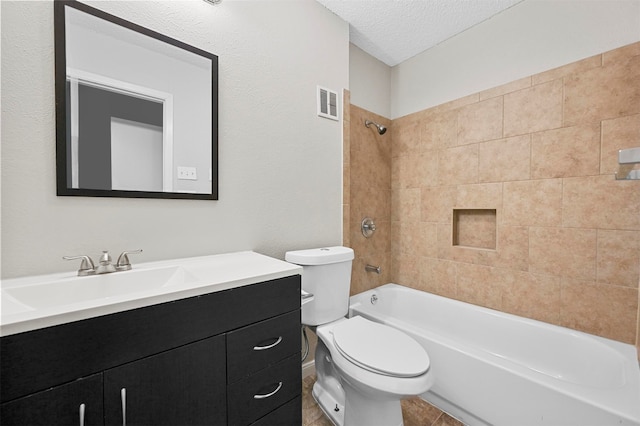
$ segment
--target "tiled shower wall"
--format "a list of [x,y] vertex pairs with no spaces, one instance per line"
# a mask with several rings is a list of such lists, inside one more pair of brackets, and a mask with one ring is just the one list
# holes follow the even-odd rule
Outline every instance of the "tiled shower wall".
[[[618,149],[640,147],[640,42],[391,121],[345,103],[345,243],[356,250],[351,293],[360,292],[386,282],[394,282],[456,299],[630,343],[640,346],[639,284],[640,264],[640,181],[615,181]],[[360,220],[366,215],[377,218],[378,232],[368,241],[360,233]],[[383,137],[363,126],[364,117],[380,121],[391,129]],[[365,263],[383,266],[381,277],[363,271]],[[454,224],[463,236],[453,245]],[[476,248],[461,244],[488,240]],[[496,236],[487,239],[487,229]]]
[[[350,104],[350,113],[345,115],[345,130],[344,156],[345,160],[345,189],[344,193],[346,207],[344,223],[344,244],[354,249],[355,255],[352,272],[351,294],[355,294],[391,281],[391,202],[392,198],[391,185],[391,167],[392,135],[390,130],[380,136],[373,126],[365,127],[364,122],[368,119],[390,128],[391,124],[390,120]],[[364,217],[372,218],[377,228],[372,237],[365,238],[361,230],[361,223]],[[367,264],[380,267],[381,274],[364,271]],[[345,113],[349,106],[345,100]],[[346,182],[350,182],[348,190]]]

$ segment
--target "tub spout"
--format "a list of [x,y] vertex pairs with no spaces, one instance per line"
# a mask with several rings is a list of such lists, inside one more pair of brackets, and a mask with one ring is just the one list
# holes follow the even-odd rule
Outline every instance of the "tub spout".
[[374,272],[378,274],[381,274],[381,267],[367,264],[364,269],[368,272]]

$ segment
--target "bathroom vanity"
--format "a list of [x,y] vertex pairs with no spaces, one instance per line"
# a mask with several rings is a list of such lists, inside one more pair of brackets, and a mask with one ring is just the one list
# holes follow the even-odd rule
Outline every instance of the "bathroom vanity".
[[[1,424],[51,425],[55,424],[252,425],[301,425],[300,304],[300,271],[287,263],[249,252],[221,259],[216,256],[198,259],[221,263],[219,267],[209,268],[200,262],[183,263],[193,279],[189,282],[144,292],[146,300],[140,303],[141,293],[113,308],[114,312],[91,317],[91,308],[83,319],[66,322],[62,319],[52,319],[56,324],[13,333],[21,324],[11,324],[11,316],[3,316],[1,344]],[[126,303],[144,304],[132,309],[120,310]],[[231,271],[244,260],[247,264],[237,272]],[[103,304],[92,309],[101,312],[108,308]],[[255,268],[250,265],[253,260],[265,268]],[[211,275],[207,285],[205,276],[210,269]]]

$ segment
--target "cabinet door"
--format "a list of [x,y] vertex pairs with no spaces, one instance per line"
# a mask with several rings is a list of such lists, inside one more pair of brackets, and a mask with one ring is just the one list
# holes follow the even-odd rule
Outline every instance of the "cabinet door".
[[181,347],[109,370],[104,373],[105,425],[194,425],[226,425],[226,354],[224,334]]
[[60,425],[103,425],[102,374],[97,374],[73,382],[2,404],[0,408],[0,418],[3,425],[31,425],[36,426],[41,425],[45,426]]

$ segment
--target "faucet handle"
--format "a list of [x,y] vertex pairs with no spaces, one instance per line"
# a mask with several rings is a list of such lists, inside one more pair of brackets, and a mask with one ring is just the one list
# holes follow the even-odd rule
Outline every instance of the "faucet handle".
[[85,255],[81,255],[79,256],[63,256],[63,260],[71,260],[82,259],[80,268],[77,272],[77,276],[84,276],[91,275],[95,274],[95,266],[92,260],[89,256]]
[[142,253],[143,249],[139,249],[137,250],[127,251],[123,251],[119,256],[116,264],[116,268],[118,271],[122,271],[131,270],[132,266],[127,255],[130,254]]

